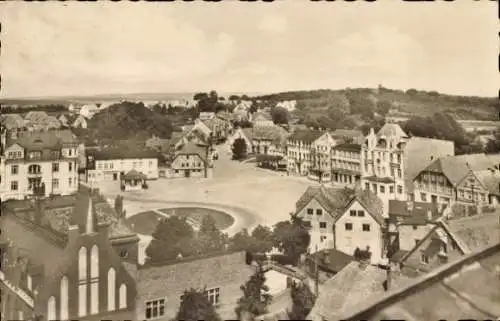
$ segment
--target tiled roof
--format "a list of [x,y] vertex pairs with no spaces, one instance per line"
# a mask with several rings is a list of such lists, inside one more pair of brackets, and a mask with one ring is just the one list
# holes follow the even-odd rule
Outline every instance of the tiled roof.
[[137,180],[142,180],[147,179],[147,177],[144,173],[136,171],[137,170],[133,169],[131,170],[121,177],[121,180],[132,180],[136,179]]
[[388,320],[393,319],[416,320],[457,320],[466,318],[479,320],[496,319],[500,314],[500,282],[498,271],[500,264],[500,242],[479,252],[472,253],[456,261],[449,263],[414,280],[408,284],[389,291],[386,295],[363,302],[337,319],[341,319],[349,321],[360,320]]
[[493,244],[500,243],[500,216],[498,211],[493,213],[486,213],[479,215],[461,219],[451,220],[448,223],[450,231],[459,237],[466,245],[469,248],[473,251],[479,250]]
[[205,147],[201,147],[192,142],[190,142],[185,145],[178,151],[176,152],[176,156],[179,155],[198,155],[206,164],[207,160],[207,151]]
[[254,127],[252,135],[254,140],[268,140],[280,145],[284,144],[289,134],[286,130],[279,126],[273,125],[271,126],[262,126]]
[[348,151],[359,152],[361,151],[361,146],[360,144],[346,143],[342,143],[344,144],[339,144],[333,147],[333,149],[338,150]]
[[412,224],[419,223],[424,224],[428,221],[427,217],[428,211],[431,211],[432,219],[437,219],[440,215],[438,208],[434,204],[430,203],[420,202],[414,202],[395,200],[389,200],[389,217],[394,216],[401,217],[403,220],[401,224]]
[[156,151],[148,149],[140,150],[133,149],[113,148],[106,148],[108,149],[96,150],[86,150],[86,154],[89,156],[93,156],[96,160],[107,160],[124,159],[128,159],[139,158],[137,159],[146,158],[157,158],[158,154]]
[[64,146],[69,145],[74,145],[79,143],[75,135],[69,130],[53,130],[55,131],[31,132],[26,132],[21,135],[16,139],[8,139],[7,146],[10,146],[17,143],[24,148],[31,150],[54,149],[59,149]]
[[3,114],[5,115],[0,115],[0,123],[8,129],[21,128],[25,126],[25,122],[22,116],[18,114]]
[[404,137],[408,137],[408,136],[401,128],[398,124],[390,123],[385,123],[383,127],[377,132],[376,136],[381,137],[379,136],[383,136],[390,137],[388,136]]
[[492,173],[489,169],[484,171],[475,171],[474,173],[476,176],[484,185],[490,193],[496,195],[500,195],[500,175]]
[[372,176],[368,176],[370,177],[365,177],[364,179],[372,182],[385,183],[393,183],[395,182],[394,179],[393,179],[389,177],[384,177]]
[[243,128],[242,130],[244,134],[249,141],[252,141],[253,139],[253,128]]
[[310,255],[307,259],[313,261],[317,259],[318,261],[318,265],[321,269],[336,273],[340,271],[350,263],[354,261],[354,257],[351,256],[343,252],[339,251],[335,249],[327,249],[329,250],[324,250],[316,252]]
[[318,139],[319,138],[324,134],[324,132],[316,130],[304,129],[296,129],[288,139],[291,141],[298,141],[307,143],[311,143]]
[[[315,321],[320,320],[342,320],[341,316],[354,310],[360,304],[371,298],[378,297],[385,293],[384,283],[387,279],[387,272],[380,268],[370,265],[364,265],[357,261],[353,261],[333,277],[323,284],[323,289],[320,293],[307,319]],[[403,277],[394,275],[392,285],[395,286],[400,282],[399,278],[403,279]]]

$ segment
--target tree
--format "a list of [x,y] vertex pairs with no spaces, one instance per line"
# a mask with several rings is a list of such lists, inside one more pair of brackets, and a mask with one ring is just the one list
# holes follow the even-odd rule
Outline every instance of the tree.
[[272,231],[269,227],[265,226],[259,224],[259,225],[255,227],[251,234],[252,238],[256,241],[258,247],[257,248],[255,252],[268,252],[272,250],[273,244],[273,235]]
[[240,97],[237,95],[230,95],[229,98],[230,101],[236,101],[240,100]]
[[307,283],[297,284],[293,283],[291,289],[292,309],[289,314],[290,320],[306,320],[307,315],[308,316],[314,305],[316,298]]
[[376,107],[377,112],[382,115],[386,115],[391,108],[392,106],[391,102],[386,100],[381,100],[377,102]]
[[267,313],[267,308],[272,300],[272,296],[268,293],[269,289],[265,284],[266,278],[262,269],[260,264],[257,270],[245,284],[241,288],[243,295],[238,299],[235,311],[239,320],[245,313],[245,312],[250,314],[254,317]]
[[241,138],[237,138],[234,142],[232,148],[233,158],[237,160],[242,160],[246,158],[247,154],[247,147],[245,139]]
[[310,235],[304,221],[293,215],[290,221],[283,221],[278,223],[274,226],[273,235],[274,246],[281,250],[285,255],[290,257],[296,265],[299,261],[301,254],[306,253],[310,243]]
[[175,319],[175,320],[192,321],[197,321],[201,320],[208,321],[222,321],[221,317],[217,313],[214,306],[209,300],[205,292],[205,288],[202,292],[192,288],[189,290],[185,290],[182,296],[181,303]]
[[119,216],[122,216],[123,212],[123,196],[119,195],[118,194],[115,198],[115,201],[114,206],[115,210]]
[[176,216],[172,216],[161,220],[152,236],[153,238],[146,250],[148,261],[158,262],[172,260],[176,259],[179,254],[185,257],[193,255],[193,246],[192,241],[194,237],[194,229],[185,220]]
[[217,228],[216,223],[213,217],[209,215],[204,215],[201,221],[200,228],[197,235],[197,241],[198,249],[197,249],[199,253],[209,253],[221,251],[225,250],[225,244],[226,242],[224,234]]
[[407,90],[406,93],[407,95],[411,95],[412,96],[418,93],[419,92],[415,89],[411,88]]
[[500,128],[498,128],[495,133],[494,136],[494,138],[489,140],[488,141],[485,148],[485,152],[491,154],[500,152]]
[[238,232],[231,237],[229,245],[229,250],[232,251],[245,251],[252,252],[252,251],[255,247],[255,239],[251,236],[246,228],[245,228]]
[[193,97],[194,100],[199,102],[200,101],[208,99],[209,97],[207,93],[196,93]]
[[281,107],[276,107],[271,110],[271,114],[273,122],[276,124],[288,124],[289,118],[289,112],[285,109]]

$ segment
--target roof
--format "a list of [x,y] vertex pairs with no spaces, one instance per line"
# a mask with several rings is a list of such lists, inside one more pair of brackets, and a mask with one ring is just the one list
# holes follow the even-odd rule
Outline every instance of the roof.
[[30,150],[55,149],[59,149],[64,146],[78,144],[78,141],[75,135],[69,130],[55,130],[53,131],[31,132],[26,132],[20,135],[19,135],[17,139],[8,139],[7,146],[10,146],[17,143],[24,148]]
[[436,173],[441,173],[445,175],[453,186],[455,186],[471,171],[483,171],[489,169],[494,165],[491,158],[484,154],[468,154],[466,155],[441,157],[432,163],[423,170]]
[[318,139],[319,138],[324,134],[324,132],[316,130],[304,129],[296,129],[288,139],[291,141],[298,141],[307,143],[311,143]]
[[[314,306],[307,319],[312,320],[343,320],[341,316],[355,309],[360,304],[371,298],[378,297],[385,293],[384,284],[387,278],[387,272],[384,270],[375,266],[363,264],[357,261],[353,261],[338,273],[323,284],[323,289],[319,294]],[[405,278],[401,276],[393,279],[393,284],[399,281]]]
[[408,137],[408,136],[401,128],[398,124],[392,123],[385,123],[383,127],[377,132],[376,136],[378,137],[382,136],[389,137],[389,136],[394,137],[394,136],[399,137]]
[[0,115],[0,123],[8,129],[21,128],[25,126],[25,122],[22,116],[18,114],[2,114],[4,115]]
[[208,161],[207,156],[207,152],[206,147],[197,146],[196,144],[192,142],[188,142],[188,143],[181,147],[181,149],[176,152],[176,158],[178,154],[179,155],[198,155],[206,164]]
[[243,132],[246,138],[250,141],[254,140],[253,139],[253,128],[245,128],[241,129]]
[[340,150],[356,152],[361,152],[361,146],[360,144],[346,143],[342,143],[344,144],[339,144],[333,147],[334,150]]
[[95,160],[104,160],[127,159],[149,159],[158,157],[158,153],[154,150],[146,149],[141,150],[137,149],[110,148],[109,148],[98,150],[91,149],[87,149],[86,152],[87,156],[93,156]]
[[35,122],[39,120],[44,119],[48,117],[48,115],[46,112],[42,111],[29,111],[24,117],[24,119],[29,121],[31,122]]
[[431,203],[409,201],[393,200],[389,200],[389,217],[393,216],[402,217],[402,224],[410,224],[412,225],[425,224],[429,221],[427,215],[430,210],[432,219],[437,219],[440,215],[439,211],[436,205]]
[[268,126],[259,126],[253,128],[252,137],[253,140],[268,140],[273,142],[278,145],[284,144],[289,134],[285,129],[279,126],[273,125]]
[[332,137],[352,138],[354,139],[362,137],[363,139],[364,137],[364,136],[362,132],[357,130],[341,129],[336,129],[336,130],[330,133]]
[[479,250],[497,243],[500,243],[500,216],[499,211],[492,213],[484,213],[480,215],[459,219],[449,221],[448,224],[451,232],[458,236],[465,244],[469,248],[473,251]]
[[393,178],[389,177],[388,177],[370,176],[369,177],[365,177],[364,179],[372,182],[384,183],[388,184],[389,183],[393,183],[395,182]]
[[134,169],[132,169],[120,178],[122,180],[143,180],[147,179],[147,176],[141,172],[139,172]]
[[307,258],[310,260],[318,260],[318,265],[321,269],[326,270],[330,272],[336,273],[340,271],[350,263],[354,261],[354,257],[343,252],[339,251],[335,249],[326,249],[328,250],[323,250],[316,252],[312,254]]
[[340,188],[329,188],[322,186],[309,186],[296,204],[297,212],[306,206],[312,199],[316,199],[334,219],[338,219],[342,215],[343,215],[346,208],[352,201],[357,200],[361,203],[372,216],[376,219],[379,224],[383,224],[383,216],[382,218],[383,206],[381,200],[376,195],[369,191],[360,189]]
[[475,176],[480,180],[490,193],[496,195],[500,195],[500,175],[494,173],[489,170],[485,170],[487,171],[474,171]]
[[[451,262],[433,271],[415,279],[404,286],[391,290],[385,295],[363,302],[337,319],[350,320],[387,320],[394,319],[417,320],[457,320],[466,318],[479,320],[496,319],[500,314],[500,280],[498,276],[498,268],[500,264],[500,242],[482,250],[465,256],[457,261]],[[436,298],[439,298],[439,309],[436,308]]]

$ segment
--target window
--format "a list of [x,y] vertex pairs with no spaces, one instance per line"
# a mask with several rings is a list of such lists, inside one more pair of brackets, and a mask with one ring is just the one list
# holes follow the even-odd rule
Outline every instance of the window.
[[381,185],[380,188],[380,193],[383,193],[381,194],[385,193],[385,186]]
[[322,214],[322,209],[316,209],[316,214],[318,215],[322,215],[323,213]]
[[447,250],[447,244],[442,244],[442,249],[444,253],[445,253],[449,252]]
[[370,190],[370,186],[369,183],[365,183],[365,188],[366,190]]
[[59,180],[57,179],[52,179],[52,189],[55,190],[53,189],[58,189],[59,187]]
[[325,222],[320,222],[319,224],[320,228],[326,228],[327,227],[327,223]]
[[17,165],[11,165],[11,174],[13,175],[17,175],[19,171],[19,166]]
[[119,289],[119,309],[123,309],[127,307],[127,287],[125,284],[121,284],[120,288]]
[[27,275],[27,287],[29,291],[32,291],[32,279],[30,275]]
[[72,156],[72,151],[74,150],[70,149],[68,151],[68,155],[71,156]]
[[363,210],[358,210],[357,212],[357,216],[360,217],[364,217],[365,215]]
[[307,214],[312,215],[314,213],[313,209],[309,208],[307,210]]
[[70,172],[73,170],[73,163],[69,162],[71,163],[68,163],[68,168]]
[[415,225],[412,226],[413,230],[417,230],[418,227]]
[[48,301],[47,306],[47,320],[50,321],[54,321],[58,319],[56,315],[56,300],[54,296],[51,296]]
[[427,197],[426,193],[421,193],[420,196],[422,201],[425,202],[427,201],[427,199],[426,195]]
[[350,210],[350,216],[356,216],[356,210]]
[[60,306],[60,319],[63,320],[68,320],[69,316],[68,304],[69,300],[68,279],[65,275],[61,280],[60,289],[60,301],[61,299]]
[[87,313],[87,281],[88,283],[87,276],[87,250],[85,247],[81,247],[79,251],[78,274],[79,281],[78,292],[79,290],[78,316],[85,316]]
[[52,163],[52,172],[59,172],[59,163]]
[[389,186],[389,193],[392,194],[394,193],[394,186]]
[[427,256],[423,254],[421,256],[421,262],[425,264],[428,264],[429,262],[429,260]]
[[72,177],[68,178],[68,183],[70,188],[72,185],[72,178],[70,178]]
[[365,231],[370,231],[370,224],[363,224],[362,226],[362,230]]
[[352,223],[345,223],[345,230],[349,230],[348,231],[352,230],[353,226],[352,227]]
[[92,314],[97,314],[99,310],[99,255],[99,251],[97,245],[94,245],[91,250],[90,263],[90,273],[91,281],[90,279],[91,292],[90,299],[91,297],[90,312]]
[[[417,245],[420,241],[420,239],[414,239],[415,245]],[[415,227],[416,227],[416,226],[415,225]]]
[[13,191],[17,191],[18,189],[18,182],[16,181],[12,181],[11,184],[11,190]]
[[165,299],[158,299],[160,300],[147,301],[146,303],[145,318],[148,319],[153,319],[158,318],[164,316],[165,312]]
[[215,288],[205,291],[205,293],[209,301],[213,304],[212,305],[216,306],[220,304],[220,288]]
[[403,192],[402,186],[400,184],[399,186],[398,184],[397,189],[398,194],[402,194]]
[[398,178],[401,178],[402,177],[402,173],[401,169],[399,169],[397,170]]
[[115,270],[112,266],[108,271],[107,282],[108,289],[107,310],[110,311],[114,311],[116,308],[116,274]]
[[127,258],[128,256],[128,251],[126,249],[122,249],[120,252],[120,254],[119,254],[121,258]]

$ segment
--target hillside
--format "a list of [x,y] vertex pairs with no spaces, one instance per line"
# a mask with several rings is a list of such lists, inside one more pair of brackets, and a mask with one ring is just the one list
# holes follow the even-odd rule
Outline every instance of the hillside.
[[148,138],[154,135],[163,138],[169,138],[173,129],[170,119],[165,115],[146,108],[142,103],[123,102],[113,105],[98,113],[89,120],[87,133],[91,136],[93,140],[101,141],[112,140],[123,140],[139,138]]
[[484,120],[499,120],[499,114],[500,105],[497,98],[493,98],[466,96],[456,96],[443,94],[433,91],[428,92],[411,89],[405,91],[388,89],[383,87],[376,89],[365,88],[334,90],[325,89],[309,91],[293,91],[253,97],[255,99],[276,101],[289,100],[297,100],[299,109],[313,115],[325,113],[320,110],[330,110],[334,112],[338,109],[344,112],[348,111],[352,114],[363,114],[367,116],[374,111],[384,114],[388,108],[403,113],[410,113],[422,117],[430,116],[437,112],[449,113],[457,119]]

